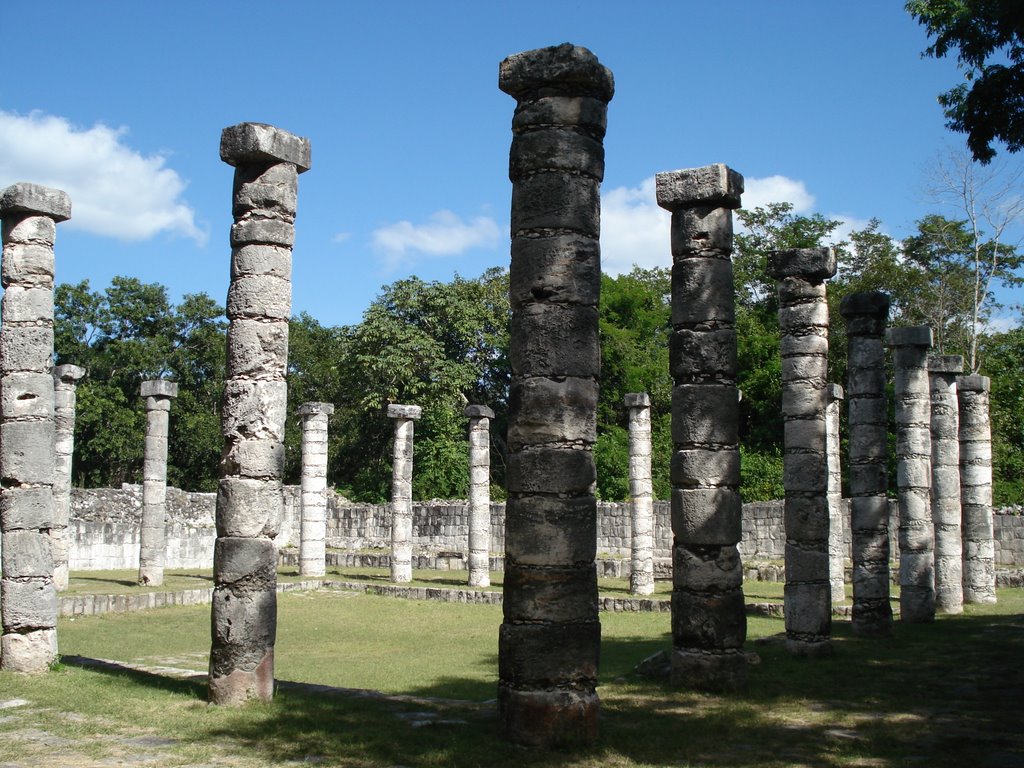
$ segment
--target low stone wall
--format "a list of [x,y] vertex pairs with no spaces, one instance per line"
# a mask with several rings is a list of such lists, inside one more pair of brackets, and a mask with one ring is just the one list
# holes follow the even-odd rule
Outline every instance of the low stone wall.
[[[119,489],[72,489],[69,563],[72,570],[110,570],[138,567],[139,532],[142,504],[141,486],[127,485]],[[390,546],[390,511],[387,505],[354,504],[329,493],[326,546],[344,553],[331,553],[340,565],[387,565]],[[461,501],[432,501],[413,504],[414,552],[417,567],[464,570],[468,543],[468,505]],[[167,568],[210,568],[215,538],[215,493],[188,493],[168,487]],[[779,501],[744,504],[740,552],[746,562],[784,560],[783,503]],[[600,502],[598,506],[598,552],[606,575],[627,575],[630,550],[630,523],[629,504]],[[998,568],[1024,566],[1024,517],[1017,506],[995,514],[995,555]],[[284,492],[285,506],[276,541],[280,550],[298,546],[300,488],[288,485]],[[670,571],[671,543],[670,503],[655,501],[655,556],[661,577]],[[499,565],[504,546],[504,503],[491,503],[493,565]],[[891,529],[895,543],[896,505],[893,500]],[[843,532],[849,553],[850,531]]]

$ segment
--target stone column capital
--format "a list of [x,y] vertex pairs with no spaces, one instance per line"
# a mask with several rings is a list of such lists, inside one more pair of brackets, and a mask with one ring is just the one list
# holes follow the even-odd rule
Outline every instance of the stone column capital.
[[888,328],[885,333],[885,341],[887,346],[894,347],[921,347],[928,348],[933,345],[933,332],[929,326],[904,326]]
[[594,54],[586,48],[566,43],[561,45],[526,51],[508,57],[499,64],[499,89],[519,100],[549,96],[588,95],[606,102],[611,100],[614,94],[614,79],[611,71],[602,65]]
[[957,355],[929,355],[928,360],[928,367],[929,373],[940,374],[960,374],[963,372],[964,362],[963,356]]
[[335,410],[335,406],[331,403],[323,402],[307,402],[300,405],[296,410],[296,414],[302,417],[318,415],[325,415],[329,416],[333,414]]
[[87,375],[87,370],[76,365],[70,364],[63,364],[55,367],[53,371],[55,382],[58,382],[70,385],[74,385]]
[[146,398],[176,398],[178,395],[178,383],[162,379],[143,381],[140,386],[140,396]]
[[63,191],[32,183],[20,182],[7,187],[0,195],[0,218],[14,214],[47,216],[57,222],[65,221],[71,218],[71,202],[69,196]]
[[624,403],[627,408],[634,408],[651,407],[651,400],[648,393],[627,393],[624,398]]
[[835,383],[830,383],[826,385],[826,394],[829,402],[841,401],[845,399],[845,394],[843,386]]
[[986,393],[990,391],[991,381],[989,377],[975,374],[974,375],[958,376],[956,382],[959,391],[964,392],[982,392]]
[[464,410],[464,416],[471,419],[479,419],[481,418],[494,419],[494,412],[489,406],[474,404],[468,404]]
[[656,201],[659,206],[670,211],[696,207],[717,207],[735,209],[741,207],[741,196],[744,190],[744,180],[742,175],[723,164],[714,164],[701,167],[656,173]]
[[295,165],[298,173],[303,173],[311,168],[311,146],[309,140],[265,123],[245,122],[223,129],[220,144],[220,158],[231,167],[253,163],[263,163],[267,164],[288,163]]
[[834,276],[837,268],[835,253],[831,247],[816,247],[814,248],[796,248],[771,251],[768,256],[768,273],[777,280],[793,277],[812,282],[820,282]]
[[414,405],[393,404],[387,405],[387,417],[393,419],[405,419],[418,420],[422,414],[422,407]]

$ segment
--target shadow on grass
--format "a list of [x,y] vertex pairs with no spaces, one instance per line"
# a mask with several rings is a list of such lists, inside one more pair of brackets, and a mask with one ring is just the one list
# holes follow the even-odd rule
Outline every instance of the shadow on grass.
[[122,579],[95,577],[80,576],[76,574],[73,578],[74,581],[93,582],[99,584],[113,584],[121,586],[139,586],[138,580]]

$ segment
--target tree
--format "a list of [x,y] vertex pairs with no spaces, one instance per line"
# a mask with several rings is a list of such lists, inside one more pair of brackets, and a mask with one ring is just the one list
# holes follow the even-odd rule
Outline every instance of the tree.
[[939,96],[950,129],[967,135],[967,144],[975,160],[986,164],[997,154],[991,145],[997,140],[1004,142],[1009,152],[1018,152],[1024,145],[1024,5],[1018,0],[910,0],[905,7],[935,40],[923,54],[940,59],[955,50],[965,80]]

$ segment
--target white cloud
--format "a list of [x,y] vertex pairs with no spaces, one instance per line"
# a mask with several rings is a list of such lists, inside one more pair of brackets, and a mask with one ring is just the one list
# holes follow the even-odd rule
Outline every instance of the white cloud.
[[431,256],[446,256],[457,255],[473,248],[484,247],[495,247],[499,242],[500,230],[494,219],[486,216],[477,216],[467,222],[451,211],[441,210],[431,215],[428,222],[416,225],[409,221],[401,221],[376,229],[372,234],[373,248],[383,256],[385,268],[394,268],[401,263],[413,261],[416,254]]
[[114,129],[99,123],[85,130],[72,125],[64,118],[36,112],[24,115],[0,111],[0,185],[24,181],[62,189],[69,195],[72,205],[72,219],[66,226],[126,241],[146,240],[163,231],[204,242],[207,235],[196,226],[194,211],[180,198],[187,184],[175,171],[165,166],[165,157],[158,155],[144,156],[124,144],[125,128]]
[[771,203],[787,202],[793,204],[793,212],[797,214],[806,214],[812,212],[815,201],[814,196],[808,192],[804,182],[779,175],[775,175],[763,178],[746,178],[744,185],[745,190],[742,196],[743,208],[749,210],[759,207],[764,207]]

